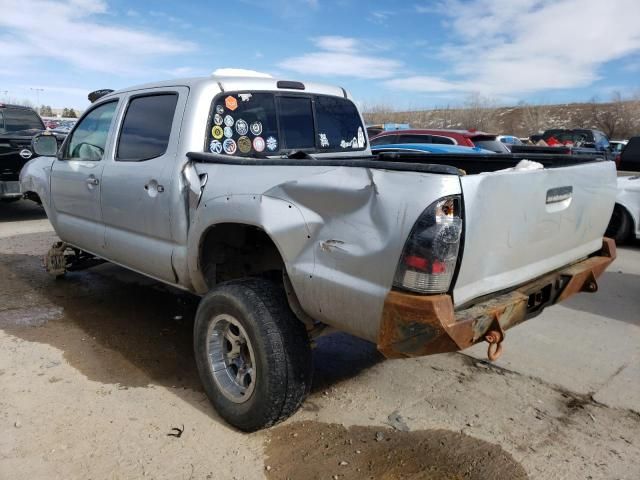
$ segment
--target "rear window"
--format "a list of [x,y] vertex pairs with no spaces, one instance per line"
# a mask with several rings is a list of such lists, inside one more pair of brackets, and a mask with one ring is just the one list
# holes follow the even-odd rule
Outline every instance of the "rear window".
[[17,131],[34,129],[41,130],[45,129],[44,125],[37,113],[29,109],[16,109],[8,108],[3,111],[5,119],[4,124],[4,132],[7,133],[17,132]]
[[281,154],[299,150],[321,153],[360,150],[366,149],[366,138],[359,114],[354,104],[349,100],[332,96],[259,92],[225,92],[214,99],[208,131],[207,150],[214,153],[243,156],[261,156]]

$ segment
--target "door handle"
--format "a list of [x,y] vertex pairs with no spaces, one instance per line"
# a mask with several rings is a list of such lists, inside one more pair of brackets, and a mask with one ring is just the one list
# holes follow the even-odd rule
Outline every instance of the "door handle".
[[86,181],[87,185],[92,186],[98,186],[99,184],[99,179],[96,178],[92,175],[86,179]]

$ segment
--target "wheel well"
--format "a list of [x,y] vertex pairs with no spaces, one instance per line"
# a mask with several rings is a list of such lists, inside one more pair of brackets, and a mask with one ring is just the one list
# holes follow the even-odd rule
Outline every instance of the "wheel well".
[[635,232],[635,222],[633,216],[629,210],[625,205],[616,202],[614,206],[614,208],[619,208],[627,217],[630,223],[631,227],[631,232]]
[[224,223],[212,226],[204,234],[200,243],[199,267],[209,288],[220,282],[252,276],[271,276],[281,282],[284,263],[277,247],[268,234],[258,227],[244,224]]
[[27,199],[35,202],[40,205],[42,205],[42,202],[38,194],[32,191],[26,191],[28,192],[24,192],[23,196]]

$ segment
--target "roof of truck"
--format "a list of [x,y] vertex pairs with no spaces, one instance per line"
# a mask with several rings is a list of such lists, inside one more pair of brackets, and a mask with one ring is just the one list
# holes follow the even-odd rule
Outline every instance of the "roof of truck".
[[200,88],[208,86],[212,84],[216,84],[224,91],[249,90],[285,91],[310,93],[338,96],[347,98],[351,98],[346,91],[342,87],[310,82],[295,82],[304,85],[304,90],[294,88],[278,87],[278,82],[286,82],[291,83],[291,81],[274,78],[247,76],[230,76],[210,75],[212,76],[168,80],[149,83],[124,88],[105,95],[103,99],[120,93],[146,89],[167,87],[184,86],[191,88]]

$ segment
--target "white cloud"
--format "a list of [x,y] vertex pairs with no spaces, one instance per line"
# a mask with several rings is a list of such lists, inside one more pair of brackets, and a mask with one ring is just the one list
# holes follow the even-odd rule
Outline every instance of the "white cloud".
[[381,57],[365,55],[360,53],[364,46],[362,42],[350,37],[332,36],[314,38],[314,42],[320,51],[313,52],[286,59],[277,64],[282,68],[303,74],[325,76],[343,76],[370,79],[383,79],[394,75],[401,68],[401,63],[395,60]]
[[74,0],[62,1],[40,0],[2,0],[0,20],[0,31],[5,32],[0,38],[0,63],[18,56],[22,62],[35,62],[39,59],[52,59],[84,69],[102,72],[129,74],[138,72],[153,58],[183,53],[195,49],[193,44],[174,39],[164,35],[125,27],[104,24],[99,17],[108,11],[107,3],[101,0]]
[[640,31],[637,27],[637,20],[640,16],[640,3],[636,0],[609,0],[605,6],[600,0],[474,0],[468,3],[457,0],[446,0],[435,7],[416,5],[416,11],[430,13],[435,8],[446,16],[453,37],[461,39],[456,43],[444,46],[438,52],[441,59],[451,65],[450,70],[437,76],[419,75],[393,79],[386,83],[389,87],[418,92],[475,91],[490,95],[519,94],[553,89],[585,87],[591,84],[603,75],[602,67],[608,62],[640,51]]

